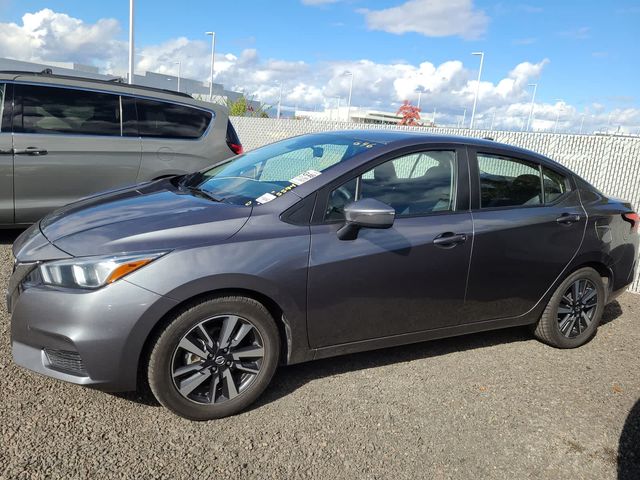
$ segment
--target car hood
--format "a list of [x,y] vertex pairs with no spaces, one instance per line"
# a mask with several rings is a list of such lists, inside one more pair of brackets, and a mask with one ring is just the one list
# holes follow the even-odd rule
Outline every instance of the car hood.
[[222,241],[232,236],[244,225],[251,212],[251,207],[231,205],[195,196],[179,189],[169,179],[110,192],[73,203],[54,212],[40,221],[40,231],[56,247],[73,256],[101,255],[114,253],[182,248]]

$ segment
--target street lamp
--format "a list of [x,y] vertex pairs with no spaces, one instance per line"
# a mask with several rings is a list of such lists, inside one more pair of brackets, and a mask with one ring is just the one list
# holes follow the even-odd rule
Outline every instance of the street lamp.
[[582,113],[581,116],[581,121],[580,125],[579,134],[582,134],[583,132],[584,123],[586,115],[586,113]]
[[556,102],[560,102],[560,107],[557,112],[556,118],[554,126],[553,133],[556,133],[557,131],[558,124],[560,115],[561,112],[564,104],[564,100],[560,99],[556,99]]
[[354,76],[353,72],[349,71],[345,71],[343,75],[346,76],[350,76],[350,85],[348,98],[347,117],[347,121],[350,121],[350,113],[351,107],[352,93]]
[[180,92],[181,90],[180,86],[181,80],[181,61],[180,61],[173,62],[178,65],[177,87],[177,91]]
[[530,131],[530,128],[532,128],[533,115],[534,111],[535,100],[537,89],[537,83],[533,84],[528,84],[529,87],[534,87],[531,102],[530,110],[528,118],[526,127],[526,131]]
[[283,89],[283,85],[282,82],[279,82],[280,86],[279,90],[279,94],[277,107],[277,111],[276,118],[279,119],[280,119],[281,115],[281,105]]
[[210,80],[209,101],[212,102],[213,98],[214,66],[215,44],[215,32],[210,31],[205,33],[206,35],[210,35],[212,38],[211,59],[210,62]]
[[128,83],[133,85],[134,81],[134,0],[130,0],[129,37],[129,74]]
[[465,123],[466,119],[467,108],[464,108],[463,115],[461,123],[461,128],[464,128]]
[[471,55],[480,56],[480,63],[477,82],[476,89],[473,106],[470,123],[470,129],[473,129],[476,110],[479,92],[481,76],[482,74],[483,62],[484,56],[484,52],[473,52]]

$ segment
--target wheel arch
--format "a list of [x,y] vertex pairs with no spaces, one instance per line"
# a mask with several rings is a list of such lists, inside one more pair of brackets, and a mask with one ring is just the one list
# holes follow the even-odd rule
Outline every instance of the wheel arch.
[[290,363],[293,347],[293,339],[290,325],[284,314],[282,307],[273,299],[261,292],[245,288],[222,288],[206,291],[185,299],[175,305],[159,319],[148,333],[138,356],[137,369],[138,369],[137,380],[138,387],[146,382],[146,368],[151,350],[156,340],[176,315],[198,301],[206,298],[230,296],[240,296],[253,299],[263,305],[274,319],[281,341],[280,351],[281,365]]

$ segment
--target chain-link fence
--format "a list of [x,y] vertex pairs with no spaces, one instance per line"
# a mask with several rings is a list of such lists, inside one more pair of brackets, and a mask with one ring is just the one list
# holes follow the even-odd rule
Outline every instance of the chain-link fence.
[[[231,118],[245,149],[250,150],[285,138],[308,133],[336,130],[365,129],[396,129],[444,135],[461,135],[480,138],[488,137],[498,142],[529,149],[551,158],[576,172],[606,194],[631,201],[636,209],[640,207],[640,138],[615,136],[516,132],[423,127],[404,127],[387,125],[310,121],[286,119],[271,119],[240,117]],[[638,274],[630,290],[640,293],[640,279]]]

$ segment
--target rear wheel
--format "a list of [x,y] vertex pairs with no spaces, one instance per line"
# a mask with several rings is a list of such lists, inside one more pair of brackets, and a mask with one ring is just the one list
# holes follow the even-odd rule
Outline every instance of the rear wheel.
[[255,401],[268,385],[277,367],[280,345],[277,327],[265,307],[253,299],[242,297],[221,297],[205,300],[178,314],[159,337],[151,353],[148,370],[149,385],[160,403],[182,417],[197,420],[205,420],[224,417],[237,413]]
[[558,348],[575,348],[587,343],[595,334],[603,313],[605,298],[605,291],[601,277],[594,269],[586,267],[578,270],[569,275],[555,291],[536,326],[534,333],[537,338],[546,343]]

